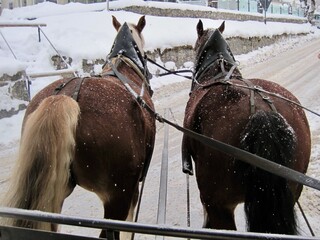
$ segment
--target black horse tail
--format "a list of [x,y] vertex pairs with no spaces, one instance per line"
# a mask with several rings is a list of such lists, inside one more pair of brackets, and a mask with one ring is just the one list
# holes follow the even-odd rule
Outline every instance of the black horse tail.
[[[246,168],[246,182],[245,211],[247,219],[248,230],[252,232],[287,234],[293,235],[297,234],[297,227],[294,208],[295,201],[292,193],[288,185],[288,181],[283,178],[251,166]],[[293,154],[296,144],[296,139],[294,131],[282,116],[275,112],[258,111],[252,115],[241,137],[241,147],[245,150],[279,164],[289,167],[293,160]]]

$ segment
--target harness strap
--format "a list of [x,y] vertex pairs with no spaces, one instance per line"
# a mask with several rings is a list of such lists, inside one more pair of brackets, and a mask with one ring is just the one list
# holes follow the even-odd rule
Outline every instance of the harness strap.
[[78,77],[75,77],[68,80],[68,81],[61,84],[57,87],[55,89],[54,93],[55,95],[59,94],[60,91],[67,85],[72,81]]
[[106,72],[102,74],[100,74],[101,77],[108,76],[112,76],[116,77],[116,75],[113,71],[110,71]]
[[[241,78],[240,80],[244,82],[247,86],[236,84],[230,81],[226,78],[227,76],[223,79],[216,80],[218,79],[216,79],[212,82],[208,84],[204,85],[201,84],[197,82],[202,88],[207,88],[217,84],[225,84],[239,87],[243,87],[246,88],[250,90],[250,110],[251,114],[255,113],[256,108],[255,103],[255,93],[259,94],[262,99],[268,104],[272,111],[277,112],[277,110],[270,97],[263,94],[260,87],[253,85],[251,81],[246,79]],[[218,78],[218,76],[220,77],[222,75],[217,75]]]
[[249,86],[250,96],[250,110],[251,114],[254,114],[255,112],[255,95],[252,82],[246,79],[243,79],[244,83],[248,84],[246,85]]
[[[80,78],[80,81],[79,82],[76,87],[74,93],[70,96],[76,101],[78,101],[78,97],[80,92],[81,86],[85,78]],[[68,80],[68,81],[61,84],[57,87],[55,89],[54,94],[57,95],[61,92],[60,91],[70,83],[76,79],[79,79],[78,77],[75,77]]]
[[225,80],[229,80],[230,78],[237,66],[237,64],[233,64],[233,65],[225,77]]
[[[238,64],[236,63],[230,63],[228,64],[232,64],[232,66],[229,71],[226,71],[225,67],[225,63],[228,63],[225,59],[221,58],[220,58],[215,61],[214,61],[205,68],[200,74],[201,75],[194,74],[192,83],[191,92],[194,88],[194,83],[204,88],[211,86],[216,84],[216,82],[221,83],[226,83],[232,77],[235,70],[238,66]],[[205,85],[201,84],[197,79],[200,79],[202,76],[204,74],[211,68],[216,65],[216,66],[220,66],[221,72],[216,75],[212,77],[213,82]],[[223,80],[220,79],[223,78]]]
[[80,78],[80,80],[76,87],[74,92],[71,97],[76,101],[78,102],[78,99],[80,91],[82,84],[85,79],[86,78]]
[[[255,86],[254,89],[255,91],[265,93],[272,96],[283,100],[301,108],[312,113],[317,116],[320,117],[320,113],[318,113],[312,110],[311,109],[304,106],[299,103],[289,99],[285,97],[275,93],[265,90],[262,88],[258,86]],[[250,89],[250,87],[242,85],[236,84],[233,83],[234,86]]]
[[[261,91],[256,91],[261,97],[265,102],[267,102],[270,107],[272,111],[277,112],[277,110],[275,106],[269,96],[264,95]],[[257,89],[255,86],[254,89]]]
[[[118,71],[116,66],[111,62],[110,61],[110,66],[112,70],[118,79],[123,83],[125,87],[132,95],[139,105],[148,111],[148,112],[153,114],[154,116],[155,114],[155,118],[158,119],[153,108],[152,108],[144,101],[143,96],[144,95],[138,95],[130,85],[129,82],[132,82],[124,75]],[[147,174],[147,173],[150,163],[150,161],[144,164],[144,169],[143,167],[141,178],[141,180],[142,182]]]
[[119,79],[124,85],[129,92],[136,98],[138,98],[139,95],[133,90],[129,84],[129,82],[128,78],[118,71],[116,66],[111,62],[110,61],[110,65],[112,70]]

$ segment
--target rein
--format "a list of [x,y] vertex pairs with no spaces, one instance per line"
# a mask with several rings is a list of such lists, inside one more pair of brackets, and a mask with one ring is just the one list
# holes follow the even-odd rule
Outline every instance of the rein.
[[182,70],[172,71],[164,67],[157,63],[153,60],[148,57],[146,57],[147,60],[153,64],[166,71],[166,73],[159,74],[159,76],[163,76],[172,74],[182,77],[192,80],[190,79],[193,79],[193,77],[181,75],[178,73],[193,73],[193,71],[191,70]]
[[[213,149],[223,152],[232,156],[239,160],[245,162],[281,177],[301,184],[316,189],[320,191],[320,181],[314,178],[307,176],[304,174],[284,166],[270,161],[266,159],[246,151],[230,145],[224,143],[217,140],[197,133],[188,129],[182,127],[160,116],[158,113],[152,112],[157,120],[168,124],[192,138],[200,142]],[[153,109],[147,108],[149,112]],[[147,103],[145,107],[148,107]]]

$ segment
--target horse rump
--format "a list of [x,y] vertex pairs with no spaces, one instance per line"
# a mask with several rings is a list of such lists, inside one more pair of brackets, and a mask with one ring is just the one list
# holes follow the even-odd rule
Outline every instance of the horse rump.
[[[295,217],[294,206],[295,203],[293,195],[288,185],[288,181],[283,178],[255,167],[240,163],[239,166],[245,166],[245,183],[246,188],[245,199],[245,212],[247,219],[248,230],[252,232],[274,233],[285,234],[297,234],[297,226]],[[252,115],[242,134],[240,144],[242,149],[279,164],[289,167],[292,165],[293,154],[296,146],[296,138],[294,130],[290,127],[285,119],[278,113],[270,111],[258,111]]]

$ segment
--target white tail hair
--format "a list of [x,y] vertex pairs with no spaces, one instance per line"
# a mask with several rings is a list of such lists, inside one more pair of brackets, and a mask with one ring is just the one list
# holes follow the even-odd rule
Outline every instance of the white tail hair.
[[[22,134],[18,159],[13,173],[11,176],[11,184],[5,202],[6,206],[11,207],[57,213],[61,212],[63,202],[70,190],[68,187],[70,176],[70,164],[74,156],[75,146],[75,133],[80,111],[78,103],[70,97],[63,95],[55,95],[44,99],[36,110],[28,116],[24,125]],[[31,222],[26,220],[7,220],[6,224],[17,226],[41,229],[46,230],[54,230],[50,223]]]

